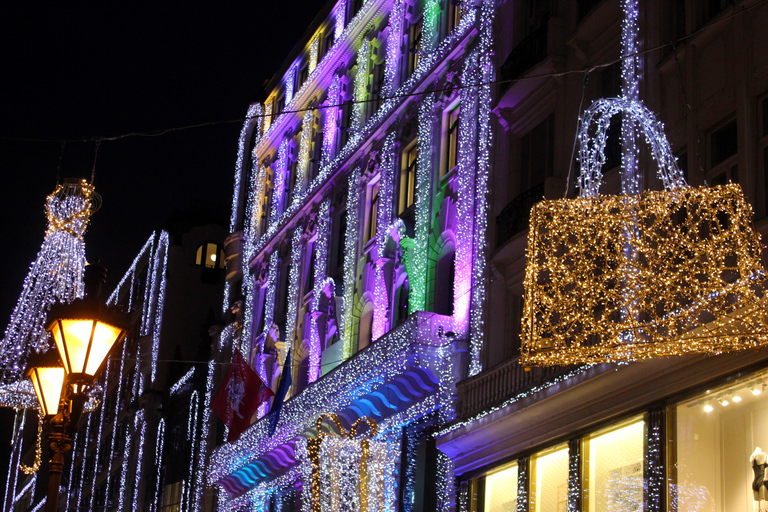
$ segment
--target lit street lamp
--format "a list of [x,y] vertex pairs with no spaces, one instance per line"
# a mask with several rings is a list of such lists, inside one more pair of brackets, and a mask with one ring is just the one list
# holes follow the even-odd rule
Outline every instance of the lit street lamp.
[[58,496],[65,455],[72,447],[72,438],[87,398],[87,389],[91,385],[113,347],[125,336],[128,317],[121,312],[102,303],[100,297],[106,276],[105,268],[98,265],[88,265],[85,271],[85,297],[66,304],[58,304],[51,308],[47,329],[52,335],[63,367],[55,368],[50,364],[33,366],[28,373],[33,382],[38,399],[45,416],[53,415],[49,420],[49,443],[51,452],[48,490],[45,512],[57,512]]

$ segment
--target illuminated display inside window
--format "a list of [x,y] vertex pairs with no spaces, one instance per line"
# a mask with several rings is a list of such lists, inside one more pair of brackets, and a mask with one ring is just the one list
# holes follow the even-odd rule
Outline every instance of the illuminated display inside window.
[[485,481],[484,508],[484,512],[505,512],[517,510],[518,472],[517,463],[509,467],[505,468],[486,476]]
[[589,436],[584,440],[583,455],[583,498],[584,510],[590,512],[643,510],[643,483],[644,437],[645,423],[641,420]]
[[670,504],[680,511],[697,511],[766,510],[768,506],[768,490],[765,485],[768,461],[768,394],[764,390],[764,375],[758,375],[734,382],[727,386],[708,390],[703,394],[676,407],[676,465],[677,481],[670,489]]
[[531,502],[530,511],[535,512],[563,512],[567,510],[569,465],[568,450],[567,446],[557,446],[553,451],[542,452],[532,459],[531,486],[530,498]]

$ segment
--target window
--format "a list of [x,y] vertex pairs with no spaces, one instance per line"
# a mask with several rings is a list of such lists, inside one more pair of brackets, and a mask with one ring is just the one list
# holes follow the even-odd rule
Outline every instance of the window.
[[446,0],[445,16],[447,28],[446,35],[451,33],[460,23],[462,18],[461,13],[461,0]]
[[722,511],[751,510],[764,507],[764,500],[768,499],[768,490],[762,486],[756,494],[752,488],[755,472],[763,476],[763,470],[759,467],[766,462],[765,452],[768,448],[768,401],[763,373],[736,379],[723,386],[702,390],[701,394],[677,405],[675,412],[676,437],[671,448],[675,461],[676,485],[679,490],[676,497],[677,510],[713,510]]
[[609,430],[596,433],[583,439],[583,468],[582,472],[583,478],[582,501],[584,511],[595,512],[609,510],[644,510],[644,490],[643,471],[645,432],[645,422],[636,420],[627,424],[615,426]]
[[310,140],[310,145],[308,158],[307,183],[307,187],[317,176],[319,172],[322,155],[322,150],[324,135],[321,115],[325,115],[323,113],[319,112],[313,116],[312,129]]
[[372,343],[373,304],[369,302],[366,302],[359,321],[358,330],[358,350],[361,350]]
[[161,512],[175,512],[180,511],[182,485],[183,487],[183,481],[165,485],[163,493]]
[[707,180],[710,185],[719,185],[731,182],[738,183],[738,163],[737,159],[738,147],[738,135],[736,118],[734,118],[709,133],[708,139],[708,165]]
[[[524,192],[544,183],[546,178],[554,175],[554,115],[550,116],[521,138],[520,159],[521,168],[519,192]],[[615,116],[614,120],[619,119]]]
[[205,242],[199,246],[196,252],[196,258],[195,263],[199,266],[203,266],[207,268],[224,268],[225,260],[223,248],[219,244],[212,242]]
[[272,113],[272,122],[274,123],[276,119],[283,111],[285,107],[285,95],[281,94],[276,101],[274,109]]
[[385,65],[383,60],[381,63],[372,63],[370,82],[371,84],[369,97],[370,101],[367,102],[367,118],[369,118],[378,111],[382,101],[384,83],[385,79]]
[[443,315],[453,315],[454,311],[454,289],[455,267],[455,248],[453,242],[449,241],[444,246],[440,257],[436,264],[435,275],[435,283],[434,312]]
[[298,91],[301,87],[306,81],[308,77],[309,73],[309,64],[305,63],[301,68],[299,72],[298,79],[297,87],[296,90]]
[[501,512],[514,511],[518,510],[517,505],[518,481],[518,469],[517,462],[513,464],[495,471],[485,476],[484,508],[484,512]]
[[364,0],[350,0],[349,9],[349,17],[348,21],[351,21],[360,10],[364,4]]
[[318,56],[318,63],[320,63],[325,55],[329,52],[333,45],[335,36],[335,32],[333,29],[329,29],[325,37],[322,41],[320,50]]
[[393,306],[392,310],[393,314],[392,322],[392,326],[395,327],[403,323],[406,319],[408,315],[409,287],[409,281],[407,276],[405,276],[401,284],[396,288],[393,299]]
[[[768,200],[768,96],[762,98],[759,104],[759,137],[758,141],[759,153],[758,157],[762,171],[762,176],[764,188],[764,201],[758,201],[757,208],[757,216],[762,217],[768,214],[766,210],[766,203]],[[759,183],[759,177],[757,182]]]
[[530,496],[532,512],[556,512],[567,510],[568,498],[569,454],[567,444],[535,455],[531,461],[531,483]]
[[377,231],[378,219],[379,193],[379,182],[378,181],[370,186],[370,195],[368,217],[368,222],[365,233],[365,238],[364,242],[366,243],[375,237]]
[[414,204],[418,159],[418,138],[408,145],[402,156],[401,166],[399,180],[398,203],[398,215],[403,213]]
[[423,16],[409,25],[407,40],[406,73],[406,77],[410,76],[415,70],[417,68],[422,48]]
[[460,133],[460,107],[457,105],[446,114],[445,118],[443,164],[441,168],[440,176],[441,178],[453,170],[458,164],[459,137]]

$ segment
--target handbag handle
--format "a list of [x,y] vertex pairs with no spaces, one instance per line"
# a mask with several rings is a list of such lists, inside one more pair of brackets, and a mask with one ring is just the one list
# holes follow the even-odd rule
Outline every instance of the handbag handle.
[[[578,133],[580,170],[578,184],[581,198],[597,197],[602,180],[601,169],[605,163],[605,147],[611,118],[620,112],[631,117],[638,125],[652,151],[653,157],[658,165],[658,174],[664,185],[665,189],[670,190],[688,186],[679,168],[663,129],[663,124],[656,119],[652,112],[639,102],[626,98],[601,98],[593,103],[584,113]],[[595,136],[590,137],[589,131],[594,122],[596,126]]]

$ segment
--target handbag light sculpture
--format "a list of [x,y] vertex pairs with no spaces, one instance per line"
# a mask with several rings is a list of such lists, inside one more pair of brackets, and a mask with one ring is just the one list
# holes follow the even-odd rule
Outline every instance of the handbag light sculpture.
[[[752,211],[738,185],[694,188],[686,184],[663,131],[663,126],[638,100],[635,72],[637,0],[624,0],[624,84],[622,98],[601,98],[584,112],[578,133],[580,170],[578,199],[543,200],[532,208],[528,240],[521,364],[525,367],[638,360],[645,358],[698,353],[714,354],[768,345],[768,333],[764,291],[765,275],[760,240],[752,225]],[[599,195],[607,130],[612,116],[622,113],[622,195]],[[640,192],[635,134],[642,134],[650,148],[665,190]]]

